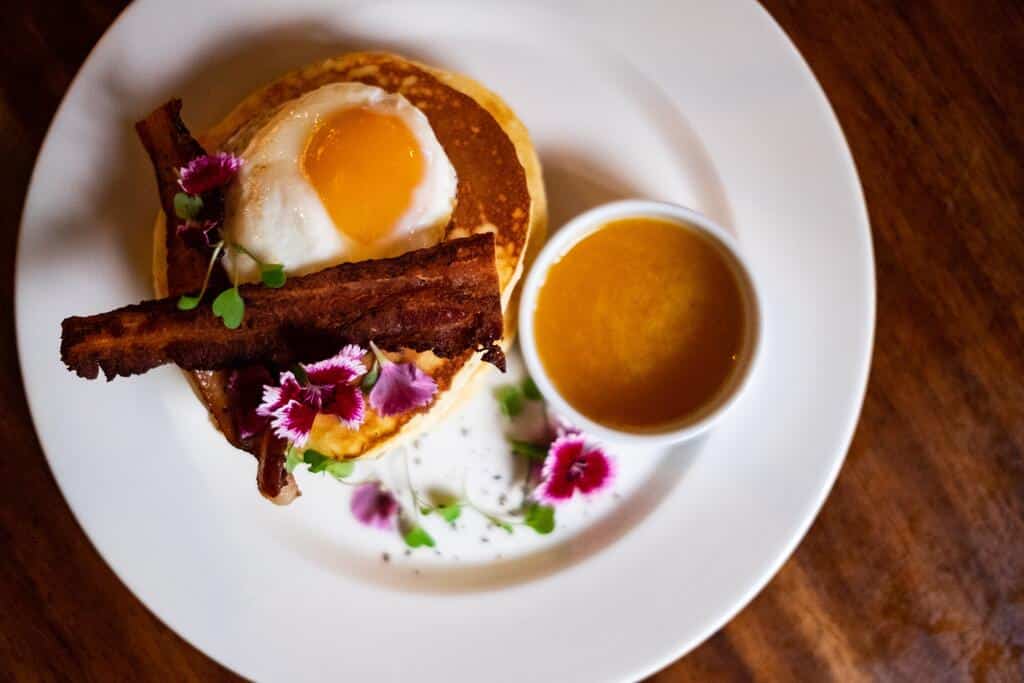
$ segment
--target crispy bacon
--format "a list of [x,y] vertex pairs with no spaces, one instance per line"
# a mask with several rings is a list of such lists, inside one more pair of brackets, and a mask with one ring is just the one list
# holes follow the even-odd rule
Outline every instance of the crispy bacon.
[[[167,262],[167,283],[169,296],[174,296],[197,291],[201,287],[212,252],[208,246],[188,243],[177,234],[174,196],[181,191],[178,181],[178,170],[205,153],[204,149],[191,135],[180,117],[181,99],[175,99],[166,103],[136,124],[136,131],[148,153],[154,168],[160,196],[161,206],[168,221],[165,239]],[[205,220],[222,221],[224,206],[223,190],[218,188],[203,195],[203,208],[199,218]],[[214,269],[212,286],[218,290],[227,285],[226,275],[220,268]]]
[[469,349],[485,348],[492,363],[504,365],[493,350],[502,335],[502,314],[492,235],[488,233],[446,242],[394,258],[343,264],[289,281],[283,288],[274,290],[253,284],[240,287],[246,306],[245,320],[238,330],[227,330],[206,304],[192,311],[178,311],[175,299],[149,301],[93,316],[67,318],[62,324],[61,355],[67,366],[84,378],[96,378],[101,369],[108,378],[142,373],[161,364],[173,363],[190,370],[234,367],[260,360],[283,365],[317,360],[334,354],[344,343],[367,344],[372,340],[383,349],[433,350],[438,356],[451,357]]
[[261,435],[257,457],[258,461],[257,474],[257,486],[263,496],[277,505],[288,505],[301,494],[293,476],[285,469],[287,443],[276,437],[269,428]]
[[[180,99],[174,99],[161,106],[143,120],[136,123],[136,131],[150,158],[154,169],[162,208],[168,222],[165,234],[165,247],[167,266],[167,287],[170,297],[197,291],[201,288],[207,266],[212,255],[209,247],[182,239],[175,228],[174,196],[180,191],[178,171],[206,151],[192,136],[180,116],[182,104]],[[300,494],[293,476],[283,469],[285,444],[267,431],[259,438],[242,440],[236,420],[236,411],[232,407],[237,400],[228,390],[228,372],[216,370],[200,370],[189,373],[194,385],[209,410],[211,418],[230,443],[255,455],[259,463],[256,480],[261,494],[275,503],[287,504]],[[201,219],[218,221],[223,218],[224,201],[222,189],[205,193]],[[211,280],[215,292],[227,287],[227,278],[222,269],[215,268]]]
[[[179,169],[206,152],[198,141],[193,138],[180,116],[182,104],[181,99],[172,99],[135,124],[137,133],[150,158],[154,170],[161,206],[168,222],[165,232],[165,248],[167,267],[167,289],[170,297],[197,291],[201,288],[209,260],[212,256],[211,249],[205,245],[183,239],[174,228],[174,196],[181,191],[178,180]],[[193,383],[219,429],[232,444],[256,452],[255,445],[243,444],[238,437],[238,431],[233,419],[227,388],[227,376],[225,372],[203,370],[190,373]],[[223,218],[223,195],[219,191],[204,198],[204,219],[217,220]],[[227,286],[227,278],[222,269],[215,268],[212,274],[212,287],[217,292]]]

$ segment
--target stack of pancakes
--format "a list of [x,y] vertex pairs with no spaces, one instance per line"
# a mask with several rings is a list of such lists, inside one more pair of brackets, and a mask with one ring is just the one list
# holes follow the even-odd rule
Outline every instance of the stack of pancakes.
[[[458,180],[455,209],[444,235],[444,241],[486,231],[494,234],[497,266],[505,318],[505,335],[501,345],[507,350],[514,334],[516,285],[525,268],[546,237],[547,211],[540,166],[525,127],[500,98],[469,78],[383,53],[352,53],[290,72],[247,97],[220,123],[199,138],[207,150],[222,150],[241,155],[254,135],[286,102],[332,82],[359,82],[402,95],[423,112],[456,171]],[[470,350],[447,360],[430,353],[404,352],[390,355],[393,360],[411,361],[434,377],[439,389],[434,401],[423,409],[386,418],[370,412],[361,428],[353,431],[326,417],[318,417],[307,447],[339,459],[377,455],[433,425],[461,400],[469,396],[481,375],[496,370],[480,362],[480,353]],[[161,214],[157,221],[154,248],[154,282],[157,296],[167,296],[167,268],[164,250],[165,219]]]

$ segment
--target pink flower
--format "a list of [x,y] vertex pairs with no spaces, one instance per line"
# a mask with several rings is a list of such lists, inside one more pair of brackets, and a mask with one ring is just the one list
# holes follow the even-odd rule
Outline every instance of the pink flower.
[[614,479],[615,469],[613,461],[601,448],[588,446],[582,434],[570,432],[558,438],[552,443],[542,469],[542,481],[535,491],[535,496],[542,502],[557,504],[570,500],[578,490],[581,495],[587,496],[595,494],[607,489]]
[[271,425],[279,438],[288,440],[298,447],[305,446],[317,414],[333,415],[349,429],[358,429],[365,419],[364,399],[356,381],[367,372],[361,360],[366,351],[355,345],[348,345],[332,358],[302,367],[308,380],[306,384],[301,384],[293,372],[281,373],[279,386],[263,386],[263,401],[257,409],[258,414],[271,419]]
[[387,359],[371,341],[371,347],[380,365],[380,374],[369,395],[369,401],[372,408],[381,416],[393,416],[429,404],[438,390],[433,378],[411,363],[396,364]]
[[386,530],[394,528],[398,510],[398,502],[391,493],[381,488],[377,482],[360,485],[354,492],[351,499],[350,506],[353,515],[362,523],[368,526]]
[[193,195],[199,195],[228,184],[236,175],[242,164],[242,159],[226,152],[219,152],[212,155],[204,155],[191,160],[186,166],[179,169],[179,184],[184,192]]

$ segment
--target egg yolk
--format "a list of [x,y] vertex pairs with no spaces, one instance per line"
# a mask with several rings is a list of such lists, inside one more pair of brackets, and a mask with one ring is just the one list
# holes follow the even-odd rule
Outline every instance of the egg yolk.
[[320,120],[309,137],[301,161],[302,172],[315,189],[337,228],[346,235],[363,244],[369,244],[390,234],[399,220],[412,203],[414,193],[424,174],[425,162],[418,141],[407,125],[398,117],[362,107],[342,110]]

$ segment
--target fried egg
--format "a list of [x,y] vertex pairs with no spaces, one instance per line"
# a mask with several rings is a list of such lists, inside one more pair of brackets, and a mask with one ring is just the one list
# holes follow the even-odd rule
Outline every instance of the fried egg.
[[[229,240],[243,247],[262,262],[283,264],[289,275],[302,275],[344,262],[394,256],[441,242],[455,205],[457,175],[424,114],[401,95],[359,83],[327,84],[286,104],[253,138],[242,155],[244,163],[226,198],[225,232]],[[259,269],[253,258],[230,250],[224,266],[242,282],[259,280]]]

